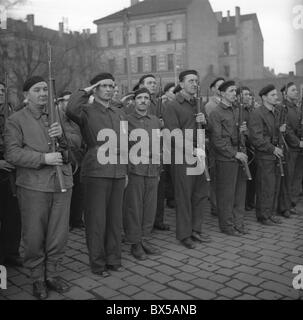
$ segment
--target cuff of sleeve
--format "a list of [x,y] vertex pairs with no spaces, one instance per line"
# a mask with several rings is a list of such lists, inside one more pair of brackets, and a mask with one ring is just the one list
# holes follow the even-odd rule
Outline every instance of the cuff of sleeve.
[[269,148],[269,152],[272,153],[274,153],[275,147],[276,146],[271,145]]
[[40,164],[41,166],[46,164],[45,159],[45,153],[41,153],[40,158]]

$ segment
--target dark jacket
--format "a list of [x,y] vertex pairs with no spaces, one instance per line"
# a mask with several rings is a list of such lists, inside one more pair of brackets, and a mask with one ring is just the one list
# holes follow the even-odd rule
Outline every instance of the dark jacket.
[[[85,177],[123,178],[127,173],[127,165],[120,162],[120,155],[126,157],[123,154],[125,150],[120,150],[120,137],[127,136],[127,132],[123,128],[122,123],[120,127],[120,122],[125,120],[125,114],[122,109],[116,107],[111,105],[107,108],[95,100],[92,104],[88,104],[89,95],[88,95],[83,91],[78,91],[71,95],[67,108],[66,115],[80,127],[83,138],[87,147],[87,151],[82,162],[81,175]],[[101,140],[101,135],[104,129],[110,129],[116,133],[116,140],[113,145],[110,146],[110,151],[117,160],[117,164],[109,163],[101,163],[100,159],[104,158],[102,155],[108,156],[108,153],[104,153],[102,148],[99,148],[107,142]]]
[[299,109],[295,104],[288,101],[286,101],[287,115],[287,128],[285,138],[291,151],[300,151],[299,144],[300,146],[300,140],[301,130],[300,125],[301,113]]
[[[22,187],[32,190],[47,192],[56,192],[60,191],[59,183],[56,174],[56,170],[55,166],[45,165],[44,154],[51,152],[50,145],[50,139],[48,133],[49,127],[47,121],[48,115],[36,109],[26,107],[10,116],[6,121],[4,138],[5,144],[5,156],[6,160],[16,166],[16,185]],[[72,178],[72,172],[70,164],[63,164],[62,169],[66,189],[73,187]],[[67,145],[65,139],[61,138],[59,142],[61,149],[66,149]]]

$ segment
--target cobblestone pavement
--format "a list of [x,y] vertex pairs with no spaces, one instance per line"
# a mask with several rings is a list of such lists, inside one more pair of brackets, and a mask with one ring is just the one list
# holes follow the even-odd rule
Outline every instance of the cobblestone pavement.
[[[246,212],[246,221],[251,234],[240,237],[227,236],[219,232],[217,219],[209,215],[205,219],[205,231],[212,236],[213,241],[208,244],[199,244],[195,250],[189,250],[180,245],[175,238],[175,210],[166,209],[166,220],[171,226],[171,232],[156,231],[151,243],[163,250],[160,256],[152,256],[146,261],[137,261],[129,254],[130,246],[123,244],[123,264],[127,269],[122,273],[112,272],[112,276],[104,279],[91,273],[89,268],[87,250],[83,231],[72,231],[70,235],[65,257],[61,269],[61,276],[71,284],[71,290],[64,294],[50,293],[49,300],[92,300],[101,299],[126,300],[130,299],[141,300],[158,300],[163,299],[182,300],[237,299],[241,300],[258,299],[269,300],[284,299],[288,300],[303,299],[303,290],[295,290],[292,286],[293,277],[292,270],[295,265],[303,265],[303,214],[294,216],[290,219],[283,218],[283,224],[275,226],[264,226],[257,223],[254,212]],[[34,299],[31,294],[32,287],[23,268],[8,269],[8,290],[0,290],[0,300],[29,300]],[[298,207],[303,211],[303,203]]]

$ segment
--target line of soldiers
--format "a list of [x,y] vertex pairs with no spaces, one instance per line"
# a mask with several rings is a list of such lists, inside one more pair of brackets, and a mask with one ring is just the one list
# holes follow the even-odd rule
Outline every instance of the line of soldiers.
[[[303,147],[301,127],[302,114],[298,104],[298,92],[294,83],[288,83],[283,89],[283,104],[278,104],[278,93],[273,85],[266,86],[259,93],[263,105],[256,106],[249,88],[236,86],[234,81],[218,78],[209,86],[214,94],[201,113],[197,108],[200,97],[196,95],[200,79],[196,70],[187,70],[180,73],[178,86],[169,83],[162,94],[157,98],[157,81],[155,75],[149,74],[142,76],[135,90],[121,99],[112,98],[116,86],[114,76],[108,73],[100,73],[91,80],[89,86],[73,93],[63,92],[58,101],[57,122],[50,124],[48,112],[48,84],[41,76],[34,76],[26,81],[23,88],[27,106],[7,117],[2,117],[3,111],[4,84],[0,83],[1,126],[0,139],[1,153],[0,168],[5,178],[1,180],[1,228],[0,232],[1,258],[0,264],[6,261],[20,265],[19,251],[21,216],[24,251],[24,266],[29,270],[33,285],[33,295],[40,299],[47,299],[49,290],[66,293],[70,286],[59,276],[58,267],[62,260],[70,226],[83,228],[84,222],[91,272],[106,278],[111,272],[123,272],[121,248],[123,231],[127,242],[131,245],[130,253],[138,260],[146,260],[148,255],[161,254],[160,250],[150,244],[153,229],[170,230],[164,219],[165,197],[168,204],[176,209],[176,238],[188,249],[196,248],[196,243],[206,243],[213,241],[203,228],[203,218],[208,213],[211,202],[211,213],[218,217],[220,230],[227,235],[240,236],[248,233],[244,218],[245,207],[249,210],[255,207],[258,221],[267,226],[281,223],[277,213],[287,218],[293,213],[297,213],[296,206],[302,185],[303,165],[301,151]],[[178,163],[174,157],[175,151],[181,147],[170,136],[172,163],[163,165],[151,161],[156,156],[161,157],[162,149],[154,155],[152,134],[155,130],[159,135],[164,129],[185,131],[192,130],[194,139],[186,142],[187,136],[183,135],[185,147],[182,151],[186,159],[191,156],[202,166],[208,165],[211,173],[211,184],[204,174],[189,175],[187,169],[194,167],[192,163]],[[150,142],[148,151],[140,154],[141,162],[136,163],[137,156],[128,151],[141,139],[134,134],[134,129],[144,129]],[[108,152],[117,156],[115,163],[100,163],[100,152],[110,146]],[[117,144],[112,144],[101,136],[104,129],[111,129],[116,133]],[[208,151],[198,143],[198,123],[202,126],[206,138]],[[61,166],[66,192],[61,192],[55,166]],[[16,198],[10,187],[10,175],[15,168],[16,174]],[[50,145],[53,138],[57,141],[57,152],[51,152]],[[127,138],[129,150],[120,149],[120,142]],[[247,181],[247,163],[253,175],[252,181]],[[16,214],[12,214],[11,203],[17,207]],[[128,165],[123,161],[126,157],[129,161]]]

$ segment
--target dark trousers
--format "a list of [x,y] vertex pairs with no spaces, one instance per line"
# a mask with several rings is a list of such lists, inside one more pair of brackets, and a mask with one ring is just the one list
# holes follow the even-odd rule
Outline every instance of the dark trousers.
[[68,227],[70,204],[72,191],[70,188],[66,193],[50,192],[44,192],[29,190],[24,188],[18,187],[17,193],[22,217],[22,233],[24,248],[24,266],[29,269],[32,281],[39,280],[44,280],[44,278],[51,278],[57,276],[58,272],[58,267],[63,257],[64,252],[64,248],[67,242],[69,229]]
[[281,178],[279,168],[276,160],[271,160],[257,159],[257,169],[256,192],[256,216],[258,220],[263,220],[267,219],[276,213],[278,204],[278,197],[280,188],[280,184]]
[[256,160],[251,158],[254,156],[250,153],[248,153],[249,167],[251,173],[252,179],[253,180],[247,180],[246,189],[246,194],[245,207],[248,207],[255,208],[256,204],[256,181],[257,167]]
[[21,237],[21,217],[19,209],[17,197],[14,197],[11,190],[10,184],[8,180],[3,180],[5,181],[0,182],[0,265],[7,258],[14,258],[19,257],[19,249]]
[[154,220],[155,225],[164,223],[164,218],[165,200],[165,196],[166,178],[166,172],[164,171],[162,171],[160,177],[157,190],[157,204],[156,211],[155,222]]
[[286,161],[284,165],[284,177],[280,177],[280,186],[278,200],[277,209],[277,213],[283,214],[282,213],[291,209],[291,186],[290,175],[292,170],[293,172],[294,168],[294,164],[289,161],[289,154],[287,154],[286,157]]
[[290,150],[288,159],[289,165],[289,179],[291,198],[291,202],[293,208],[297,205],[302,188],[303,168],[303,154],[300,152],[295,151],[291,151]]
[[219,220],[219,226],[222,232],[235,227],[233,226],[242,227],[244,223],[244,211],[246,187],[246,180],[245,173],[242,166],[238,162],[224,161],[216,161],[216,185],[217,205],[217,209]]
[[103,271],[107,265],[121,265],[121,240],[122,218],[122,212],[123,198],[125,183],[125,179],[106,178],[96,177],[86,177],[83,179],[84,191],[84,213],[86,228],[86,239],[89,255],[90,265],[93,272]]
[[129,175],[129,181],[125,193],[125,231],[127,240],[133,244],[139,243],[142,239],[151,237],[151,233],[154,223],[157,206],[157,199],[158,177],[148,177],[130,174]]
[[206,180],[204,174],[195,176],[187,175],[186,169],[186,165],[178,164],[173,166],[174,174],[175,199],[176,205],[176,236],[178,240],[183,240],[191,236],[193,231],[200,232],[202,231],[202,223],[205,212],[209,206],[208,202],[209,184]]
[[172,166],[170,165],[164,165],[165,179],[165,198],[168,200],[174,200],[174,191],[172,173]]
[[80,180],[80,168],[79,168],[73,177],[73,183],[74,183],[71,201],[70,218],[70,219],[69,223],[71,227],[75,227],[80,225],[84,221],[82,220],[83,214],[83,188],[82,184]]
[[210,182],[210,198],[211,210],[212,214],[216,215],[217,214],[217,210],[216,191],[216,167],[215,160],[214,156],[210,153],[209,159],[209,163],[210,169],[209,169],[211,181]]

